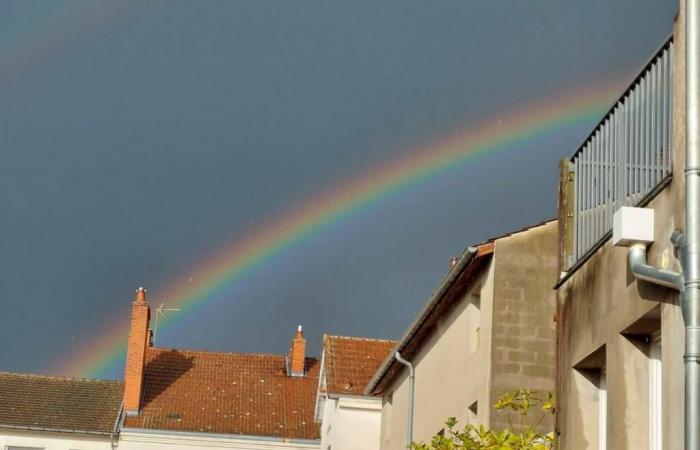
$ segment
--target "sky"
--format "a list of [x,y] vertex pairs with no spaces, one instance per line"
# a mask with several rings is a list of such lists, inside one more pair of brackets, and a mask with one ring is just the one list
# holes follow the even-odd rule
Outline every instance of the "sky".
[[[165,295],[176,283],[204,284],[198,269],[253,232],[274,225],[321,196],[332,197],[355,180],[406,159],[466,129],[531,108],[554,97],[588,92],[592,87],[611,84],[610,105],[670,33],[679,4],[671,0],[505,0],[269,1],[63,1],[3,0],[0,9],[0,370],[122,378],[121,359],[96,375],[68,363],[116,326],[124,334],[135,289],[146,286],[151,305],[179,306]],[[467,246],[556,216],[557,161],[573,153],[600,118],[588,117],[521,140],[502,150],[420,179],[348,213],[274,253],[194,307],[171,313],[157,333],[157,346],[237,352],[286,353],[297,324],[303,324],[310,355],[319,355],[323,333],[398,339],[449,269],[449,260]]]

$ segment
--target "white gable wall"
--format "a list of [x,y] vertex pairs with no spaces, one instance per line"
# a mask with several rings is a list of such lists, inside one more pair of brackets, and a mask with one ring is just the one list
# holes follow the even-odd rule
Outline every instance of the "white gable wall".
[[287,441],[275,438],[198,433],[192,433],[127,429],[123,429],[119,437],[119,450],[190,450],[199,449],[203,450],[224,449],[257,450],[318,450],[320,442],[309,440],[295,440]]
[[325,403],[321,433],[322,437],[321,444],[321,450],[379,450],[381,421],[381,398],[353,396],[328,397]]
[[0,429],[0,449],[3,450],[11,446],[25,447],[49,450],[112,450],[109,436],[99,436],[82,435],[74,433],[53,433],[37,431],[29,431]]

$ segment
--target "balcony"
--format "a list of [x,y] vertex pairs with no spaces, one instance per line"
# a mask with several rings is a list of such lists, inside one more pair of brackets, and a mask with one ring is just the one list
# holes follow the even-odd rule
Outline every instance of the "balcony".
[[565,195],[567,230],[565,265],[571,270],[578,266],[611,236],[614,212],[622,206],[640,206],[646,204],[670,179],[672,168],[671,142],[672,138],[673,41],[671,36],[662,46],[570,159],[563,189]]

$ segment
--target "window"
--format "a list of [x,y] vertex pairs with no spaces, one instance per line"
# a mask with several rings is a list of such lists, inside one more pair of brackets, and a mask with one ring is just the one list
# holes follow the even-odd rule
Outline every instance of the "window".
[[607,394],[606,347],[602,346],[583,359],[573,367],[573,377],[572,381],[575,397],[572,401],[572,410],[577,412],[577,421],[581,422],[582,439],[599,450],[607,450],[607,411],[608,407]]
[[598,450],[607,450],[607,375],[604,366],[600,372],[598,384],[598,444]]
[[662,363],[661,356],[662,352],[660,332],[656,332],[650,337],[649,358],[649,403],[650,408],[649,429],[650,434],[649,439],[651,450],[662,450]]
[[476,424],[478,420],[478,401],[471,404],[468,409],[468,417],[467,419],[469,424]]
[[470,328],[469,345],[471,354],[475,353],[479,348],[480,344],[481,324],[481,304],[480,289],[477,288],[471,297],[471,301],[469,306],[470,314],[469,313]]

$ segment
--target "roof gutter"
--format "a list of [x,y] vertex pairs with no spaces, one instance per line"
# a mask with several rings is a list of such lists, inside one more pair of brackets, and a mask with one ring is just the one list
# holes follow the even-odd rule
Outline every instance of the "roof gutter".
[[[442,298],[446,295],[450,288],[464,270],[477,258],[492,252],[492,242],[474,247],[468,247],[434,293],[396,346],[395,352],[403,352],[407,346],[428,318],[430,314]],[[375,395],[377,386],[381,383],[391,367],[396,361],[393,351],[384,361],[369,383],[365,390],[365,395]]]
[[397,350],[394,355],[396,360],[401,364],[407,367],[409,374],[408,410],[407,427],[407,442],[406,447],[410,448],[413,443],[413,428],[414,406],[414,395],[415,373],[415,369],[412,363],[402,357]]
[[157,435],[166,435],[190,437],[201,438],[217,438],[233,440],[258,441],[270,442],[303,444],[318,445],[321,439],[302,439],[266,436],[258,435],[232,434],[200,432],[165,430],[138,428],[122,428],[121,431],[126,432],[146,434]]
[[46,427],[28,426],[16,425],[0,424],[0,429],[8,429],[28,431],[36,431],[47,432],[64,433],[81,434],[95,436],[111,437],[111,432],[92,431]]
[[123,418],[124,406],[123,401],[120,405],[120,408],[111,433],[110,434],[110,441],[112,449],[116,449],[117,445],[115,441],[115,437],[116,435],[118,440],[118,438],[120,425],[122,424]]

